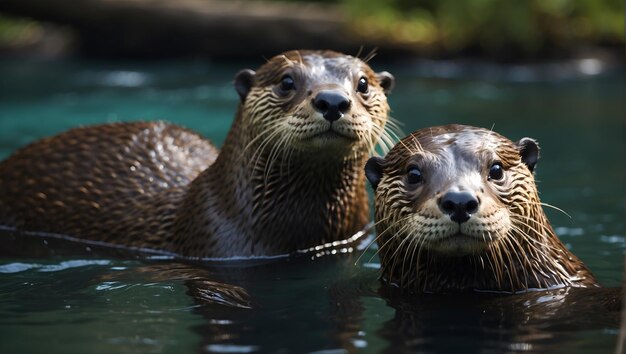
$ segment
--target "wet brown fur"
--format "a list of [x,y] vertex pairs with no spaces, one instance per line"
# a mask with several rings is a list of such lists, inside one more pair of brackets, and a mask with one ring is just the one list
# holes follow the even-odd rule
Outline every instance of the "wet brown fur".
[[[382,177],[376,191],[375,200],[379,250],[383,279],[408,291],[429,292],[476,290],[514,292],[567,286],[582,287],[599,286],[594,277],[584,264],[562,244],[556,235],[542,208],[531,169],[522,161],[520,145],[496,133],[486,129],[457,125],[449,125],[418,130],[400,141],[382,161]],[[507,212],[511,228],[503,235],[487,233],[482,236],[487,246],[483,249],[464,255],[454,255],[429,248],[427,238],[437,234],[431,223],[444,216],[435,212],[425,217],[427,221],[417,228],[409,222],[416,213],[422,213],[428,201],[441,195],[440,185],[430,186],[428,178],[446,178],[436,160],[443,158],[444,145],[455,145],[455,155],[468,154],[460,160],[477,161],[473,166],[482,177],[481,188],[477,193],[485,204],[487,199],[494,209]],[[425,176],[424,186],[415,189],[407,185],[405,178],[409,164],[427,164],[423,170],[435,172],[436,176]],[[493,159],[499,159],[507,176],[502,182],[489,181],[487,175]],[[479,146],[470,145],[469,140],[485,142]],[[445,134],[449,140],[443,143],[439,137]],[[453,181],[460,176],[448,176]]]
[[[226,257],[282,254],[349,237],[365,226],[369,218],[363,166],[370,151],[380,137],[386,137],[385,127],[389,108],[378,76],[362,60],[333,52],[293,51],[272,58],[253,75],[249,91],[239,107],[233,124],[219,155],[210,142],[191,132],[165,123],[124,123],[74,129],[66,133],[39,141],[20,150],[0,164],[0,225],[7,225],[21,230],[49,232],[128,246],[163,250],[190,257]],[[346,89],[354,104],[337,129],[354,135],[352,142],[312,148],[298,136],[316,128],[308,106],[320,80],[346,82],[346,76],[355,84],[361,74],[367,77],[370,85],[368,97]],[[311,87],[308,91],[299,90],[286,97],[277,97],[277,87],[286,71],[291,71],[300,87]],[[325,63],[329,74],[322,78],[310,75],[308,67]],[[370,121],[373,129],[364,128]]]

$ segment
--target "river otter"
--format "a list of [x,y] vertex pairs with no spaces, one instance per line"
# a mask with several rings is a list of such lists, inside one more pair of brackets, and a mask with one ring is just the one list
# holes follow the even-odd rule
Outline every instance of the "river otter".
[[375,73],[363,60],[331,51],[290,51],[274,57],[256,71],[244,70],[238,73],[234,84],[241,101],[234,121],[219,155],[210,142],[187,130],[163,122],[111,124],[77,129],[39,141],[19,150],[0,164],[0,224],[20,230],[53,233],[130,247],[166,251],[180,256],[217,258],[279,255],[349,237],[364,227],[369,220],[367,196],[362,168],[378,140],[388,141],[388,105],[386,96],[393,84],[394,78],[388,72]]
[[584,264],[563,245],[554,232],[542,208],[534,181],[533,171],[539,156],[539,147],[533,139],[525,138],[515,143],[491,130],[461,125],[447,125],[418,130],[402,140],[383,158],[373,157],[366,163],[366,176],[375,190],[376,215],[383,279],[404,289],[422,292],[434,292],[464,290],[477,290],[515,292],[568,286],[581,287],[594,287],[598,285],[594,277]]

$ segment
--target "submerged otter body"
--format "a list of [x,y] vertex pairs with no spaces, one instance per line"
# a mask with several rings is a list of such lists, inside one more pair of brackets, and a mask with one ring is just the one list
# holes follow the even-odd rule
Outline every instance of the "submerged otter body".
[[431,292],[474,290],[515,292],[567,286],[582,287],[598,286],[596,280],[584,264],[563,245],[554,232],[541,206],[532,172],[539,157],[539,147],[533,139],[525,138],[515,143],[496,133],[485,129],[459,125],[449,125],[418,130],[402,140],[383,158],[371,157],[366,166],[366,174],[375,190],[376,217],[383,278],[388,282],[410,291]]
[[360,59],[333,52],[291,51],[273,58],[256,71],[244,70],[236,76],[235,87],[241,99],[237,114],[220,154],[208,141],[187,130],[164,123],[123,123],[76,129],[35,143],[20,150],[0,164],[0,224],[28,231],[48,232],[133,247],[156,249],[193,257],[219,257],[276,255],[346,238],[363,228],[368,221],[367,197],[362,169],[368,154],[385,132],[388,110],[386,94],[393,84],[393,77],[387,73],[376,74]]

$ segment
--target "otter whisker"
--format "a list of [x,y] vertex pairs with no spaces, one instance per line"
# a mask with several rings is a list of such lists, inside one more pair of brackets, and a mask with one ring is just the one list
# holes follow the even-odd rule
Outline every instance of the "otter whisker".
[[495,127],[495,123],[493,123],[491,129],[487,132],[487,136],[486,138],[482,140],[482,143],[480,149],[481,150],[485,149],[485,145],[490,137],[492,136],[493,132],[493,128]]
[[393,138],[388,135],[386,131],[385,132],[384,130],[380,132],[378,140],[378,143],[383,153],[387,153],[394,144],[394,142]]
[[[386,245],[396,237],[399,233],[400,232],[396,232],[395,234],[391,236],[388,240],[378,247],[378,249],[375,253],[369,260],[370,263],[372,259],[385,248]],[[379,238],[388,231],[395,227],[398,224],[407,219],[411,217],[412,216],[407,216],[407,217],[396,221],[377,236],[377,240]]]
[[[366,143],[367,148],[368,146],[368,154],[372,154],[375,150],[376,146],[379,142],[378,143],[378,138],[375,138],[371,135],[366,135],[364,136]],[[372,127],[372,131],[376,134],[377,134],[377,128]]]
[[[262,156],[265,149],[272,141],[275,137],[280,135],[284,132],[276,126],[272,130],[258,146],[251,156],[250,161],[249,159],[249,164],[254,162],[252,169],[256,170],[258,165],[259,159]],[[244,157],[244,154],[240,155]]]
[[[529,215],[531,216],[523,215],[520,213],[516,213],[518,214],[513,214],[515,218],[521,220],[525,220],[529,222],[531,222],[535,225],[539,226],[543,231],[544,232],[541,232],[534,228],[530,231],[533,231],[537,233],[537,236],[544,237],[547,235],[545,234],[551,234],[551,228],[545,225],[545,219],[543,218],[538,218],[537,216]],[[531,226],[531,225],[527,223],[526,226],[532,227]]]
[[[242,153],[237,157],[241,160],[245,159],[246,155],[246,153],[250,147],[260,139],[264,139],[265,138],[267,133],[274,132],[275,134],[276,130],[276,126],[280,125],[278,123],[274,123],[274,125],[272,125],[263,130],[244,147]],[[256,152],[251,155],[255,156]]]
[[[527,251],[534,254],[534,258],[541,259],[542,261],[546,261],[547,260],[549,256],[548,256],[546,247],[539,248],[533,244],[537,241],[536,240],[532,240],[534,242],[529,242],[530,240],[526,239],[528,247]],[[528,237],[526,234],[525,236],[523,232],[520,232],[519,236],[522,236],[522,238]],[[543,246],[541,242],[537,242],[539,245]]]
[[298,49],[296,52],[296,53],[301,64],[302,63],[304,62],[304,61],[302,57],[301,53]]
[[[424,151],[424,150],[421,144],[418,139],[417,139],[415,135],[411,135],[411,139],[412,141],[415,145],[416,149],[413,153],[419,153]],[[432,130],[431,133],[432,135]]]
[[492,246],[497,250],[494,254],[494,259],[495,263],[498,268],[498,273],[500,278],[499,280],[501,283],[499,286],[502,287],[502,283],[506,279],[504,279],[506,267],[505,264],[503,257],[503,253],[500,246],[501,246],[500,243],[496,243]]
[[[525,282],[525,288],[528,289],[528,275],[527,266],[528,268],[532,267],[528,258],[526,254],[526,251],[516,238],[511,236],[509,231],[508,235],[504,235],[502,238],[510,247],[513,252],[516,256],[522,270]],[[512,245],[514,241],[516,245]]]
[[491,270],[493,273],[497,288],[501,288],[501,279],[502,277],[501,270],[497,261],[495,253],[497,253],[498,249],[497,244],[495,244],[490,247],[488,252],[485,253],[487,260]]
[[401,126],[403,123],[389,116],[383,128],[386,134],[393,140],[401,140],[400,137],[404,135]]
[[406,151],[412,154],[413,152],[401,139],[399,143],[404,147]]
[[426,241],[426,237],[422,237],[418,242],[416,246],[417,252],[417,258],[415,262],[415,278],[416,286],[418,286],[418,282],[421,278],[420,276],[422,269],[420,261],[423,249],[425,249],[424,244]]
[[[527,251],[522,248],[520,244],[520,249],[524,250],[523,254],[525,259],[526,264],[527,265],[523,267],[525,274],[527,287],[528,289],[528,269],[534,270],[531,273],[533,277],[535,280],[536,286],[539,287],[541,286],[541,282],[538,276],[536,271],[534,271],[535,266],[530,260],[526,253]],[[516,241],[514,237],[513,240],[515,240]]]
[[545,247],[553,248],[551,249],[555,250],[559,250],[550,244],[546,244],[545,240],[549,234],[552,234],[552,230],[549,229],[541,224],[537,224],[543,229],[543,233],[535,228],[521,218],[526,218],[532,221],[536,221],[533,219],[528,217],[518,216],[514,217],[519,221],[519,223],[527,227],[532,231],[538,236],[542,238],[542,240],[537,240],[531,237],[526,233],[521,234],[526,237],[527,239],[533,243],[537,243]]
[[266,136],[264,140],[260,143],[255,151],[252,155],[252,157],[254,160],[254,167],[258,166],[258,161],[260,157],[264,157],[267,161],[267,156],[265,153],[265,149],[272,144],[272,143],[277,136],[281,136],[285,133],[283,129],[280,129],[280,125],[276,125],[271,133]]
[[560,212],[567,216],[567,217],[572,218],[570,214],[569,214],[562,209],[550,204],[542,202],[523,201],[518,203],[527,204],[539,205],[551,208]]
[[[558,248],[552,247],[542,249],[538,249],[529,243],[529,246],[533,247],[538,254],[536,257],[540,255],[544,262],[543,266],[551,266],[546,268],[553,274],[558,277],[561,281],[569,281],[569,273],[558,263],[554,261],[554,257],[549,256],[545,251],[550,250],[553,252],[558,253],[562,252]],[[553,268],[556,267],[557,269]]]
[[272,148],[269,153],[267,158],[267,162],[265,168],[264,175],[266,182],[270,179],[271,175],[274,171],[274,165],[277,161],[281,165],[283,164],[278,160],[281,160],[278,154],[284,151],[284,145],[286,142],[286,138],[287,134],[282,134]]
[[277,151],[275,154],[275,160],[279,161],[278,176],[279,179],[289,181],[289,172],[285,173],[285,169],[289,170],[289,164],[286,160],[289,152],[291,150],[290,145],[291,142],[289,138],[294,133],[292,132],[285,134],[280,140],[277,145],[278,146]]
[[294,154],[295,149],[293,146],[294,134],[290,134],[288,137],[288,143],[285,145],[287,146],[285,159],[287,167],[287,178],[291,180],[291,171],[293,152]]
[[[392,259],[392,269],[395,269],[399,257],[398,256],[398,252],[403,249],[404,244],[408,241],[412,240],[413,238],[414,237],[407,236],[402,240],[393,253],[390,258]],[[402,285],[402,278],[400,278],[401,285]],[[403,228],[407,228],[406,224]],[[397,233],[400,234],[402,233]]]
[[389,116],[387,121],[385,125],[385,128],[394,139],[399,140],[400,140],[400,137],[405,135],[401,127],[405,124],[404,123],[390,116]]
[[[357,265],[359,261],[362,257],[368,250],[382,235],[382,232],[381,234],[377,234],[368,244],[363,250],[359,256],[354,263],[354,265]],[[379,220],[372,225],[372,228],[374,228],[379,224],[388,220],[388,219],[392,217],[390,215],[389,217]]]
[[[247,168],[251,168],[251,166],[253,170],[257,169],[258,165],[258,162],[264,148],[265,144],[269,144],[270,140],[270,139],[265,136],[261,135],[259,137],[263,138],[263,139],[259,145],[251,155],[250,153],[250,157],[247,162],[246,166]],[[247,156],[248,155],[242,154],[241,154],[239,158],[246,158]]]
[[500,248],[507,260],[506,266],[509,276],[509,282],[511,287],[511,291],[515,293],[515,288],[514,284],[518,284],[517,268],[512,258],[511,251],[511,247],[506,247],[507,245],[512,246],[509,241],[505,238],[499,238],[500,242],[501,248]]
[[355,56],[354,54],[355,59],[356,58],[362,59],[360,57],[364,49],[364,46],[362,45],[360,45],[358,50]]
[[383,154],[390,150],[390,147],[394,145],[393,138],[389,136],[384,128],[381,128],[374,123],[371,128],[375,136],[377,137],[376,140],[372,139],[370,140],[374,143],[371,146],[370,151],[374,151],[377,144],[381,147]]
[[367,55],[361,60],[366,63],[367,63],[377,55],[377,52],[378,48],[375,48],[371,50],[368,55]]
[[[416,247],[419,242],[419,237],[411,237],[412,240],[409,243],[405,249],[401,270],[401,286],[404,281],[405,277],[405,273],[404,273],[408,257],[408,253],[413,250],[414,251],[415,249],[416,248],[412,248],[413,243],[416,243]],[[412,266],[412,258],[409,262],[409,266]],[[413,253],[415,252],[410,252],[412,253],[415,254]]]

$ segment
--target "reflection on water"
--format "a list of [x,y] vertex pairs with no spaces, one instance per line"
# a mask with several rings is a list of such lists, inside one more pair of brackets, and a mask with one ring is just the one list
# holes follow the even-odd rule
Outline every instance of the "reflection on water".
[[[400,351],[451,352],[611,352],[618,335],[617,290],[562,289],[515,296],[498,296],[491,294],[401,295],[379,284],[376,247],[352,253],[312,259],[308,256],[260,262],[211,264],[181,263],[165,257],[148,259],[116,250],[107,253],[88,245],[61,246],[53,239],[20,253],[3,243],[13,236],[5,231],[0,236],[0,352],[121,353],[180,352],[305,352],[327,350],[395,353]],[[537,178],[542,200],[565,210],[572,218],[552,210],[546,210],[559,236],[589,267],[603,284],[612,287],[621,285],[624,254],[624,87],[623,72],[587,79],[516,81],[472,75],[470,79],[446,78],[441,75],[419,76],[415,67],[390,67],[373,62],[374,68],[395,73],[398,83],[390,98],[394,117],[403,123],[405,133],[421,127],[456,122],[492,128],[515,140],[527,135],[538,139],[542,149]],[[221,145],[231,122],[238,99],[230,84],[236,71],[248,65],[221,66],[203,63],[54,63],[0,62],[0,158],[32,140],[79,125],[121,120],[166,119],[196,129]]]
[[[606,336],[605,332],[609,327],[613,333],[619,325],[621,293],[619,289],[583,289],[577,288],[532,292],[515,296],[481,293],[453,294],[442,295],[426,294],[408,296],[394,293],[384,286],[379,293],[395,311],[393,318],[385,322],[377,333],[390,343],[386,350],[391,353],[406,349],[439,352],[532,351],[545,352],[560,352],[565,348],[579,350],[576,340],[581,334],[594,332]],[[611,350],[615,342],[605,338],[584,344],[589,348]],[[352,301],[359,298],[350,293]]]

